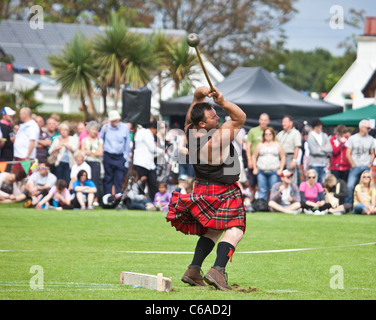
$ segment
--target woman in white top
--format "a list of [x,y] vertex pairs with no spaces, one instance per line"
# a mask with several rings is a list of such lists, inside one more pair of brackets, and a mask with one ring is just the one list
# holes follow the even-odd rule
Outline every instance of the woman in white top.
[[275,140],[275,131],[269,127],[264,130],[261,142],[256,147],[252,155],[253,165],[253,174],[257,176],[257,180],[259,195],[257,198],[267,200],[268,194],[274,184],[279,181],[279,177],[285,165],[286,157],[281,144]]
[[49,150],[50,155],[57,153],[55,162],[54,163],[55,168],[54,173],[57,179],[62,179],[66,181],[68,186],[70,182],[70,173],[71,169],[75,162],[74,157],[74,152],[79,148],[79,142],[78,138],[69,135],[69,126],[65,123],[59,124],[59,130],[60,136],[54,139]]

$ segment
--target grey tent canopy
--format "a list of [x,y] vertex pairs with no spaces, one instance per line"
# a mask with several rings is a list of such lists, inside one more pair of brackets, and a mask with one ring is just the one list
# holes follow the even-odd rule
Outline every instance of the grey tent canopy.
[[[344,111],[342,107],[309,97],[304,94],[293,89],[274,77],[262,67],[239,67],[232,72],[225,80],[217,85],[218,90],[224,94],[225,99],[236,104],[246,113],[247,117],[246,125],[251,126],[258,125],[258,118],[261,113],[267,113],[270,117],[272,125],[280,126],[282,117],[290,114],[296,121],[311,121],[317,118],[341,112]],[[193,99],[193,95],[190,95],[161,102],[161,116],[182,115],[186,115],[189,107]],[[220,108],[216,108],[219,115],[223,117],[225,114]],[[213,102],[209,98],[208,102]]]

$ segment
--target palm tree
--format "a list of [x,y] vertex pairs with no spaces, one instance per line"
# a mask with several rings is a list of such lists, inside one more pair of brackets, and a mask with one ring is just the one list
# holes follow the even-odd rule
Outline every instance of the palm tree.
[[123,56],[127,48],[127,40],[128,29],[123,19],[117,17],[115,13],[112,12],[109,25],[103,34],[97,35],[94,40],[93,47],[97,57],[97,61],[101,69],[101,73],[104,77],[104,80],[107,86],[113,85],[115,89],[114,102],[114,109],[117,109],[118,98],[121,84],[125,81],[126,58]]
[[193,73],[192,68],[193,66],[197,65],[198,61],[197,56],[190,52],[190,48],[185,40],[179,42],[175,41],[168,45],[168,50],[167,67],[170,79],[171,77],[175,84],[175,96],[179,95],[182,84],[185,83],[185,85],[191,85],[192,77]]
[[126,59],[125,82],[135,89],[145,86],[150,80],[152,72],[157,69],[158,60],[153,46],[152,37],[145,38],[141,37],[137,34],[129,34],[127,38],[128,43],[127,50],[123,53]]
[[[79,95],[81,100],[86,119],[92,117],[97,118],[97,113],[93,101],[93,93],[92,82],[95,81],[98,74],[96,62],[92,50],[92,46],[90,41],[86,40],[82,33],[77,33],[71,43],[70,41],[63,50],[62,55],[50,55],[47,59],[56,72],[56,79],[61,85],[61,92],[65,92]],[[89,100],[89,106],[86,106],[85,98],[86,94]]]
[[113,86],[115,90],[114,99],[114,109],[116,109],[119,100],[120,88],[122,84],[129,84],[133,88],[141,87],[147,84],[150,80],[150,76],[152,72],[156,67],[156,61],[151,40],[140,35],[129,32],[124,18],[117,16],[116,13],[112,13],[108,27],[102,35],[98,35],[94,41],[94,48],[104,81],[107,86]]
[[40,84],[38,84],[28,89],[23,88],[19,89],[16,90],[16,96],[17,104],[19,109],[26,107],[30,108],[33,112],[37,111],[37,108],[43,104],[42,102],[36,100],[34,96],[36,91],[38,91]]

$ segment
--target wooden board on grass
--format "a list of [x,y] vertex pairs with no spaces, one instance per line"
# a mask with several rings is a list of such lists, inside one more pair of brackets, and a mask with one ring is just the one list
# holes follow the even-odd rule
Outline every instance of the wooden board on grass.
[[120,283],[123,284],[133,286],[139,286],[148,289],[160,291],[170,292],[172,289],[172,280],[163,276],[162,272],[157,275],[152,275],[130,272],[121,272],[120,277]]

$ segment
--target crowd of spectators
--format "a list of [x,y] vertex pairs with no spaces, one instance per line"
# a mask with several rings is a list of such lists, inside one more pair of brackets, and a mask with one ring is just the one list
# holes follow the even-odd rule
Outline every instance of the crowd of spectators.
[[[99,205],[105,207],[110,202],[123,201],[123,207],[140,210],[168,210],[171,192],[177,189],[184,193],[192,193],[195,173],[189,159],[186,137],[183,131],[175,124],[167,128],[164,122],[158,122],[152,117],[149,126],[133,128],[132,124],[122,122],[118,111],[111,110],[105,122],[61,122],[58,115],[53,114],[47,119],[33,114],[29,108],[22,108],[16,120],[16,112],[9,107],[1,109],[0,162],[7,163],[5,170],[0,175],[0,203],[24,202],[24,206],[39,209],[75,209],[90,210]],[[340,214],[351,212],[358,214],[374,214],[376,210],[376,194],[372,169],[375,158],[375,140],[370,134],[370,122],[366,120],[360,121],[358,130],[354,132],[340,124],[330,136],[324,132],[322,123],[319,119],[299,129],[294,127],[294,118],[286,115],[282,120],[282,129],[277,133],[270,125],[269,115],[260,114],[259,125],[249,130],[242,129],[233,142],[241,163],[239,183],[243,193],[247,211],[256,211],[256,202],[265,204],[265,210],[295,214],[302,213],[320,215],[329,213]],[[21,162],[30,160],[37,163],[36,169],[25,172]]]

